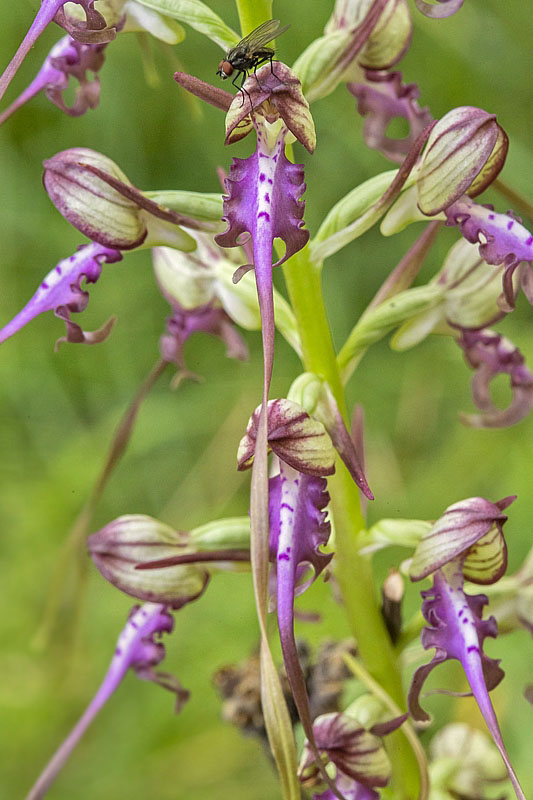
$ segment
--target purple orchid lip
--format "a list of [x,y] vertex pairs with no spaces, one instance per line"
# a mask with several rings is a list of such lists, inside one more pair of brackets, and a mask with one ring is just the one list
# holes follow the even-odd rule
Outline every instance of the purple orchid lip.
[[[489,330],[471,330],[463,329],[458,343],[464,352],[467,362],[475,371],[472,381],[472,391],[474,402],[483,413],[479,414],[461,414],[461,420],[469,426],[483,428],[503,427],[516,424],[526,417],[533,407],[533,375],[526,365],[523,355],[510,341],[501,335]],[[512,396],[512,400],[507,408],[498,408],[492,400],[490,389],[491,382],[500,374],[509,374]]]
[[85,332],[69,318],[72,312],[82,312],[89,302],[89,293],[80,287],[84,278],[87,284],[97,282],[101,274],[103,263],[115,263],[123,259],[120,251],[93,242],[79,248],[75,254],[59,262],[44,279],[35,294],[22,310],[6,325],[0,331],[0,344],[12,336],[39,314],[52,310],[65,322],[67,329],[67,336],[57,341],[83,342],[90,345],[104,340],[110,332],[113,322],[108,323],[99,331],[93,333]]
[[163,604],[148,603],[141,607],[136,606],[132,609],[129,619],[119,637],[115,652],[104,680],[87,709],[49,762],[28,794],[27,800],[40,800],[47,792],[85,732],[98,713],[120,685],[128,670],[132,668],[140,679],[152,681],[175,693],[177,714],[190,695],[173,676],[163,672],[157,672],[153,669],[165,658],[165,646],[154,637],[172,632],[174,623],[172,617]]
[[70,0],[81,5],[86,15],[86,22],[74,21],[65,14],[63,7],[68,0],[42,0],[40,7],[34,20],[16,53],[0,78],[0,100],[1,100],[24,59],[46,27],[54,20],[69,33],[71,37],[82,43],[101,44],[106,43],[115,38],[117,26],[108,27],[105,19],[99,12],[94,9],[94,0]]
[[[69,116],[79,116],[85,113],[89,108],[93,109],[98,106],[100,95],[100,85],[97,73],[105,62],[104,50],[108,43],[90,44],[81,43],[66,35],[53,47],[35,78],[24,91],[0,116],[0,125],[7,120],[10,116],[39,92],[44,91],[48,99]],[[72,105],[66,106],[63,93],[68,89],[70,76],[79,82]],[[89,79],[87,72],[93,73],[93,80]]]

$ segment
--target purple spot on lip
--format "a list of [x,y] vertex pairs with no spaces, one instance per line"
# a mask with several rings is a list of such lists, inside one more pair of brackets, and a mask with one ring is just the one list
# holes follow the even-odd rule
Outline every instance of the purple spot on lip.
[[491,213],[491,214],[488,215],[489,220],[493,220],[495,219],[495,215]]
[[510,230],[511,230],[514,224],[514,221],[512,220],[510,220],[507,225],[507,229]]
[[266,178],[266,175],[263,173],[262,172],[259,176],[259,178],[260,182],[264,182]]
[[465,617],[462,621],[463,624],[467,624],[468,623],[468,619],[466,618]]
[[49,288],[48,283],[47,284],[44,280],[41,285],[41,288],[46,289],[48,289]]
[[287,503],[282,503],[281,506],[281,508],[285,508],[291,511],[291,512],[294,511],[294,508],[292,507]]
[[533,236],[531,236],[526,240],[525,245],[527,246],[531,246],[533,243]]
[[55,268],[55,270],[60,276],[62,273],[62,271],[60,266],[58,264]]
[[265,193],[264,198],[265,202],[270,203],[270,195],[267,193]]
[[464,609],[461,609],[458,613],[458,616],[459,618],[463,615]]
[[474,646],[469,646],[467,649],[467,653],[474,652],[478,652],[479,654],[479,649],[477,646],[473,645]]
[[268,182],[271,186],[273,183],[272,179],[269,178],[268,181]]
[[122,652],[120,648],[117,648],[115,652],[116,657],[117,656],[121,656]]
[[278,154],[277,154],[273,156],[272,159],[274,162],[275,163],[276,163],[278,158]]
[[261,217],[265,217],[265,218],[267,222],[270,221],[270,216],[267,212],[263,211],[257,215],[258,220]]
[[289,555],[285,554],[287,553],[283,553],[278,555],[278,560],[284,560],[286,561],[290,560]]

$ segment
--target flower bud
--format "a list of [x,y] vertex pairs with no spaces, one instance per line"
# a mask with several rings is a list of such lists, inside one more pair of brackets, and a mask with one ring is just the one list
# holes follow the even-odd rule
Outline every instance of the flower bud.
[[189,536],[185,533],[176,531],[163,523],[146,515],[128,515],[117,518],[88,539],[89,552],[97,568],[108,581],[125,593],[137,598],[178,608],[195,599],[205,590],[210,575],[201,564],[185,563],[158,570],[137,570],[135,566],[148,562],[181,556],[194,551],[189,545]]
[[341,81],[359,81],[364,77],[363,68],[378,70],[387,69],[400,59],[409,45],[412,29],[410,14],[406,0],[390,0],[378,4],[370,0],[351,2],[339,0],[324,30],[324,35],[313,41],[299,57],[294,65],[294,70],[302,82],[306,96],[310,102],[330,95]]
[[44,162],[45,169],[43,183],[54,205],[71,224],[90,239],[106,246],[122,250],[131,250],[141,245],[170,244],[181,249],[193,250],[196,245],[193,239],[177,225],[186,223],[191,227],[199,227],[194,221],[159,206],[136,189],[116,164],[110,159],[97,152],[84,148],[74,148],[59,153]]
[[363,50],[358,59],[361,66],[368,69],[377,70],[382,70],[390,68],[402,58],[410,44],[412,32],[412,23],[408,3],[404,0],[389,0],[384,9]]
[[[329,475],[335,471],[334,460],[334,451],[330,438],[322,424],[308,415],[299,405],[287,399],[279,399],[268,402],[268,445],[281,460],[299,472],[317,477]],[[239,470],[249,469],[253,462],[260,408],[258,407],[250,419],[245,435],[240,441],[237,458]]]
[[507,517],[503,512],[515,498],[508,497],[494,503],[480,497],[472,497],[454,504],[448,508],[427,533],[422,538],[416,550],[411,564],[410,573],[411,580],[417,581],[432,574],[445,565],[461,557],[462,561],[462,569],[465,579],[478,584],[490,584],[495,582],[504,574],[507,564],[507,552],[502,529]]
[[450,111],[437,123],[430,134],[422,160],[418,183],[418,205],[423,213],[430,216],[435,215],[449,206],[465,193],[476,197],[496,178],[503,166],[508,148],[508,140],[504,130],[497,124],[495,116],[475,107],[465,106]]
[[322,382],[318,376],[310,372],[305,372],[298,376],[292,384],[288,393],[288,399],[300,405],[308,414],[313,415],[316,410],[323,391],[323,386]]

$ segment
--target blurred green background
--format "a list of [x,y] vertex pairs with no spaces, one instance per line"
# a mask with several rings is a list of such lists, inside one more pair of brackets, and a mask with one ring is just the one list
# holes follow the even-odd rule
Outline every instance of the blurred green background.
[[[67,345],[54,354],[54,343],[64,327],[51,313],[40,317],[0,348],[0,505],[3,602],[0,675],[0,796],[21,798],[94,693],[104,673],[132,601],[105,582],[92,566],[73,645],[66,608],[47,646],[37,635],[62,542],[89,494],[120,415],[158,356],[158,342],[168,310],[153,281],[149,252],[129,254],[120,265],[105,267],[81,323],[94,330],[114,313],[119,321],[107,343],[93,347]],[[252,138],[229,150],[223,146],[223,114],[190,101],[171,79],[177,66],[213,82],[221,50],[190,29],[184,43],[174,49],[151,45],[161,81],[148,86],[136,36],[121,36],[107,50],[99,109],[71,121],[39,96],[0,129],[0,173],[2,177],[0,325],[14,315],[57,261],[73,252],[83,239],[53,208],[41,186],[41,160],[71,146],[91,147],[113,158],[139,188],[218,191],[215,169],[251,152]],[[193,694],[180,717],[173,716],[171,695],[130,675],[95,722],[48,796],[57,800],[108,798],[182,800],[186,798],[268,800],[280,796],[274,775],[259,746],[223,722],[211,675],[219,666],[243,659],[258,643],[249,575],[217,577],[202,600],[176,615],[176,631],[168,641],[165,668],[176,673]],[[529,551],[532,514],[533,419],[504,431],[473,431],[460,426],[458,411],[471,411],[470,374],[456,345],[436,336],[409,353],[394,354],[385,342],[373,347],[349,385],[349,400],[365,407],[368,477],[377,499],[369,509],[370,521],[393,516],[436,518],[449,503],[477,493],[494,500],[517,493],[506,530],[512,571]],[[98,508],[93,530],[125,512],[148,513],[184,529],[220,516],[247,514],[248,477],[234,472],[236,444],[260,396],[261,358],[259,334],[245,334],[252,356],[246,365],[225,359],[223,345],[200,335],[187,345],[187,364],[206,378],[204,384],[184,383],[176,393],[169,390],[170,372],[161,379],[144,404],[128,453],[113,477]],[[477,105],[497,114],[512,141],[503,179],[532,198],[531,17],[529,4],[512,0],[467,0],[459,14],[441,22],[425,19],[412,7],[415,29],[412,47],[400,66],[407,81],[418,81],[422,100],[437,117],[457,105]],[[313,233],[332,204],[355,185],[391,165],[363,145],[354,99],[342,88],[313,106],[319,144],[313,158],[299,147],[296,156],[306,163],[307,193],[306,223]],[[324,273],[327,308],[336,344],[340,346],[362,310],[419,231],[413,228],[389,240],[372,231],[330,260]],[[507,678],[494,694],[508,746],[526,789],[533,784],[533,764],[530,753],[533,711],[521,694],[531,676],[533,644],[524,632],[487,645],[488,653],[502,657]],[[277,0],[273,13],[292,28],[279,42],[279,56],[289,64],[322,29],[333,5],[325,0]],[[347,623],[326,586],[316,584],[301,601],[302,607],[323,612],[321,625],[299,624],[298,633],[315,643],[327,636],[347,636]],[[38,0],[1,0],[0,66],[7,64],[38,8]],[[61,32],[51,25],[28,57],[8,95],[10,101],[30,81]],[[533,364],[530,308],[520,299],[516,313],[500,326]],[[296,357],[281,338],[277,342],[273,396],[285,394],[299,368]],[[473,701],[430,700],[435,712],[480,724]],[[444,231],[419,280],[429,280],[457,233]],[[212,0],[209,4],[237,30],[236,12],[231,0]],[[378,576],[406,554],[400,551],[376,559]],[[494,192],[487,197],[505,212],[508,203]],[[417,591],[411,589],[408,605],[416,603]],[[284,291],[281,270],[276,283]]]

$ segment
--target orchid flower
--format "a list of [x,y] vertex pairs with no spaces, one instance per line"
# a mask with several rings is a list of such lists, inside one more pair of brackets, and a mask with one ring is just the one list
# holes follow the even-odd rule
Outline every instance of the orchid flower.
[[[417,101],[420,93],[417,84],[402,84],[402,73],[366,69],[364,82],[350,82],[347,88],[356,99],[358,113],[365,118],[363,129],[363,138],[368,147],[378,150],[392,161],[402,162],[421,132],[432,122],[433,118],[427,106],[421,109]],[[393,138],[386,134],[391,121],[398,118],[405,120],[408,125],[408,134],[402,138]]]
[[[501,427],[515,424],[525,418],[533,407],[533,375],[525,364],[525,359],[518,349],[505,337],[488,329],[478,330],[463,329],[458,342],[464,351],[467,362],[475,371],[472,381],[472,390],[474,402],[484,413],[477,415],[461,415],[462,421],[473,427]],[[498,409],[492,401],[490,394],[490,384],[495,377],[501,373],[509,375],[512,394],[512,401],[506,409]]]
[[472,691],[489,730],[505,764],[518,800],[526,800],[506,751],[489,693],[505,676],[497,661],[488,657],[483,651],[484,638],[497,636],[497,625],[494,617],[482,620],[483,608],[488,601],[486,595],[467,595],[464,590],[465,579],[478,584],[493,584],[504,574],[507,564],[507,551],[502,529],[507,517],[503,512],[515,498],[508,497],[494,504],[480,497],[474,497],[450,506],[436,523],[422,538],[415,552],[410,569],[411,580],[417,581],[433,574],[433,587],[422,593],[423,601],[422,612],[429,625],[422,631],[422,644],[425,649],[435,648],[435,654],[431,662],[418,668],[414,674],[408,696],[409,711],[415,720],[428,721],[430,716],[419,705],[419,697],[423,683],[435,666],[449,659],[456,659],[461,662]]
[[[181,370],[178,375],[187,373],[183,358],[183,346],[190,335],[198,330],[221,338],[226,344],[228,356],[243,360],[247,358],[247,347],[236,329],[235,324],[247,330],[260,330],[261,322],[256,290],[252,276],[244,276],[236,285],[231,279],[244,254],[240,249],[235,253],[219,247],[208,234],[192,230],[190,234],[198,245],[194,252],[189,253],[166,247],[155,247],[152,252],[155,276],[162,293],[174,311],[167,323],[167,333],[161,340],[162,355],[165,360],[175,362]],[[294,318],[289,305],[279,293],[274,290],[274,309],[276,324],[289,343],[300,353],[300,346]]]
[[[478,245],[481,257],[490,265],[504,265],[503,283],[504,295],[509,309],[514,308],[515,291],[513,285],[513,275],[522,262],[533,264],[533,234],[522,225],[520,220],[510,211],[506,214],[495,212],[492,206],[481,206],[466,196],[462,196],[445,209],[447,224],[451,226],[457,225],[467,241]],[[520,283],[529,302],[533,304],[533,276],[530,269],[522,273]]]
[[69,0],[82,6],[85,17],[84,21],[74,19],[65,12],[63,7],[67,4],[67,0],[42,0],[39,10],[28,32],[16,53],[0,78],[0,101],[24,59],[48,24],[54,21],[66,30],[72,39],[85,44],[103,44],[115,39],[118,20],[112,20],[109,25],[104,16],[94,9],[94,0]]
[[88,707],[73,729],[56,752],[28,794],[27,800],[39,800],[44,796],[87,729],[102,708],[122,682],[128,670],[132,668],[140,679],[152,681],[176,694],[176,712],[178,713],[190,695],[172,675],[154,669],[165,657],[165,646],[155,637],[173,631],[173,619],[166,606],[159,603],[147,603],[142,606],[134,606],[125,627],[119,637],[114,655],[104,680]]
[[[41,91],[45,91],[46,97],[69,116],[80,116],[90,108],[94,109],[98,106],[100,95],[100,84],[97,74],[104,62],[104,51],[109,42],[83,43],[67,35],[58,41],[49,54],[35,78],[24,91],[0,116],[0,124],[7,120],[12,114]],[[79,82],[73,103],[69,106],[66,105],[63,96],[68,88],[70,76]],[[88,72],[93,73],[93,80],[89,79]]]
[[[97,332],[85,332],[69,318],[71,313],[84,311],[90,295],[80,286],[83,279],[88,283],[95,283],[100,277],[103,263],[113,263],[122,260],[122,251],[157,245],[168,245],[193,251],[197,246],[194,238],[181,226],[186,226],[192,232],[199,230],[217,230],[217,223],[204,219],[198,220],[181,214],[159,204],[133,186],[115,163],[93,150],[78,148],[61,152],[45,162],[44,184],[52,201],[67,220],[90,239],[92,243],[81,246],[75,254],[60,261],[45,278],[35,294],[28,303],[0,332],[0,343],[6,340],[39,314],[52,309],[67,325],[67,337],[57,341],[82,342],[89,344],[103,341],[111,332],[112,320]],[[209,320],[208,327],[213,332],[214,320]],[[202,198],[197,198],[198,209],[202,209]],[[216,326],[217,333],[224,320],[219,320]],[[244,353],[242,346],[238,351],[240,356]]]
[[160,521],[143,514],[130,514],[115,519],[88,538],[89,553],[102,576],[121,591],[143,601],[160,602],[176,610],[198,598],[205,591],[213,571],[239,568],[239,563],[250,564],[250,527],[248,518],[231,518],[213,521],[187,532],[177,531]]
[[[391,776],[391,766],[381,738],[397,729],[407,719],[407,714],[386,721],[373,724],[369,718],[364,726],[360,720],[365,714],[363,709],[368,699],[373,706],[372,698],[363,695],[343,712],[325,714],[316,718],[313,724],[313,732],[317,748],[324,762],[335,768],[334,782],[336,788],[346,800],[378,800],[380,794],[375,790],[384,787],[388,784]],[[307,741],[304,746],[299,768],[299,777],[303,786],[312,789],[321,783],[320,775],[314,760],[314,754]],[[314,800],[334,800],[335,794],[328,788],[324,793],[314,795]]]
[[31,299],[15,317],[0,330],[0,343],[12,336],[39,314],[53,310],[56,315],[66,323],[66,336],[57,340],[56,346],[65,341],[89,344],[99,343],[108,337],[114,322],[113,318],[96,332],[86,332],[70,318],[71,313],[77,313],[86,309],[89,299],[89,292],[80,286],[84,278],[87,283],[96,283],[100,277],[103,263],[115,263],[123,259],[120,251],[94,242],[82,246],[71,256],[62,260],[48,273]]

